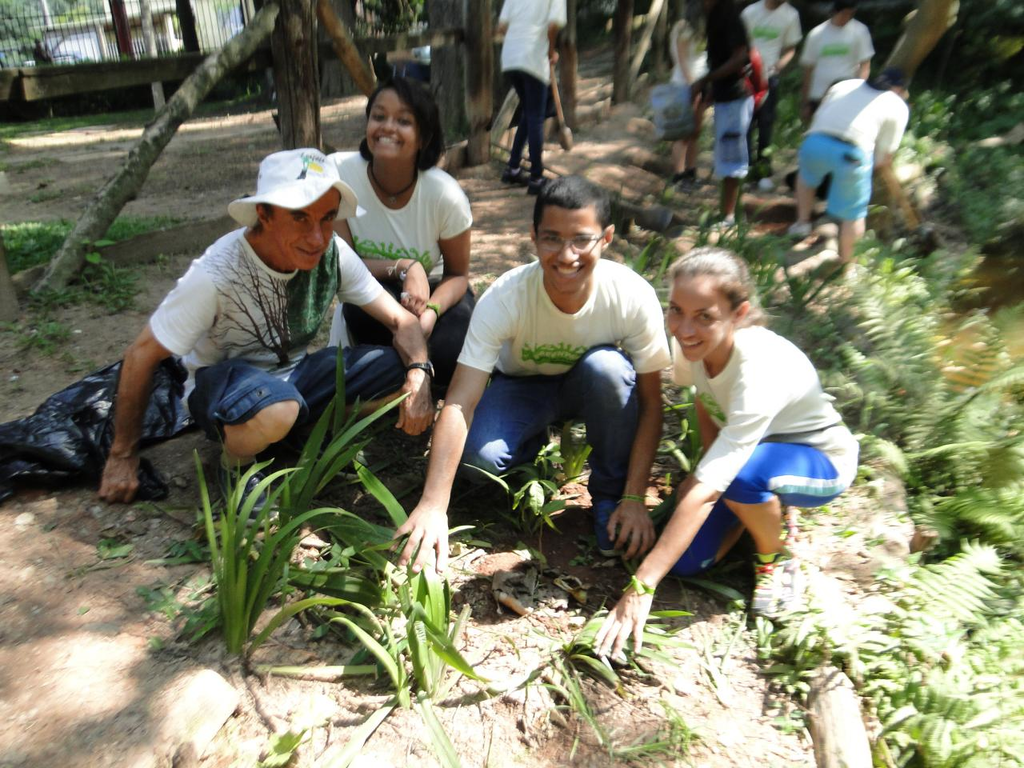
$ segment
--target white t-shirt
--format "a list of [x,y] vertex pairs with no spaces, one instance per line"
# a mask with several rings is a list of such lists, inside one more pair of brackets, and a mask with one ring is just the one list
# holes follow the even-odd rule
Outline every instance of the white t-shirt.
[[595,264],[592,293],[585,305],[575,314],[564,313],[553,304],[543,285],[543,271],[539,261],[517,267],[499,277],[477,302],[458,363],[489,373],[496,367],[508,376],[565,374],[592,346],[615,345],[630,355],[637,374],[663,370],[671,361],[659,302],[653,287],[644,279],[625,266],[602,259]]
[[677,84],[691,85],[687,79],[679,59],[678,41],[682,38],[685,42],[688,61],[687,61],[689,72],[695,80],[707,74],[708,68],[706,52],[703,48],[704,40],[695,36],[692,26],[684,19],[680,19],[673,26],[669,35],[669,50],[673,65],[670,82]]
[[844,484],[851,484],[857,473],[859,446],[832,405],[833,398],[823,391],[816,371],[804,353],[788,340],[763,327],[750,327],[735,331],[733,351],[723,371],[713,378],[709,378],[704,365],[687,362],[674,341],[674,380],[681,385],[695,384],[698,396],[720,431],[695,471],[697,479],[723,493],[750,458],[757,445],[763,440],[804,444],[819,449],[830,459]]
[[371,184],[367,173],[368,162],[357,152],[339,152],[328,156],[336,164],[340,178],[351,186],[366,214],[347,220],[355,251],[361,258],[389,260],[409,258],[419,261],[430,276],[439,278],[443,273],[443,257],[438,242],[461,234],[471,227],[473,221],[469,200],[455,179],[439,168],[420,171],[411,198],[401,209],[390,209],[381,202]]
[[171,352],[182,357],[189,374],[185,390],[186,401],[193,388],[195,370],[229,359],[240,358],[285,379],[306,354],[308,344],[312,341],[334,297],[363,306],[377,298],[383,289],[348,245],[337,236],[314,270],[283,273],[273,270],[258,257],[244,236],[246,230],[242,227],[218,239],[191,266],[150,317],[149,325],[157,341]]
[[851,142],[862,148],[869,155],[874,154],[876,164],[898,148],[909,118],[909,107],[898,94],[890,90],[880,91],[868,86],[864,80],[854,79],[835,84],[828,90],[813,118],[808,133],[823,133]]
[[766,75],[771,75],[782,54],[783,50],[794,47],[798,44],[802,36],[799,14],[788,2],[784,2],[774,10],[767,8],[765,0],[759,0],[743,9],[741,16],[752,43],[761,54],[763,69]]
[[546,85],[550,83],[550,73],[548,59],[548,30],[550,25],[564,28],[567,18],[565,0],[505,0],[499,18],[499,23],[508,25],[502,48],[501,59],[501,71],[519,70],[528,73]]
[[865,25],[852,18],[847,24],[841,27],[835,25],[829,20],[817,26],[808,34],[800,59],[800,65],[814,68],[808,97],[813,100],[820,100],[832,84],[839,81],[857,77],[859,64],[873,58],[874,50],[869,30]]

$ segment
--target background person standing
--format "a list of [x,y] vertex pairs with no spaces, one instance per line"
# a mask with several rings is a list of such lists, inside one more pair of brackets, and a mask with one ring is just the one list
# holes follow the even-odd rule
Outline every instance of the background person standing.
[[808,124],[830,85],[840,81],[857,78],[867,79],[870,68],[870,61],[875,52],[868,27],[854,18],[857,6],[856,0],[834,0],[832,18],[811,30],[807,37],[799,62],[805,68],[801,98],[801,118]]
[[768,92],[760,106],[755,112],[748,134],[748,153],[755,158],[753,138],[755,127],[758,134],[756,159],[753,170],[759,180],[759,188],[765,191],[773,190],[770,146],[777,112],[779,76],[793,58],[802,34],[798,11],[784,0],[759,0],[740,12],[752,45],[757,48],[761,56],[764,73],[768,81]]
[[[499,16],[498,33],[504,35],[501,58],[502,73],[507,73],[519,98],[522,109],[508,164],[501,178],[504,183],[527,185],[529,194],[536,195],[544,185],[542,153],[551,65],[557,61],[556,39],[560,29],[566,25],[566,0],[506,0]],[[530,172],[528,176],[520,166],[524,148],[528,142],[530,155]]]

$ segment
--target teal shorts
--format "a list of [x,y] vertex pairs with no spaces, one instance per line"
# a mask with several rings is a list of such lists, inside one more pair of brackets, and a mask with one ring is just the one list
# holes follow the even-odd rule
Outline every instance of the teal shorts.
[[811,133],[805,139],[799,151],[799,174],[804,183],[816,189],[828,174],[832,177],[827,200],[827,213],[842,221],[855,221],[865,217],[870,199],[873,166],[872,157],[856,145],[823,133]]

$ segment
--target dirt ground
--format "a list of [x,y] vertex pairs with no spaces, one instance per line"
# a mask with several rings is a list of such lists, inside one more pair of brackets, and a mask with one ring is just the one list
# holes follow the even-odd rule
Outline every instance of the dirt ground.
[[[274,732],[312,728],[294,765],[328,765],[358,724],[388,697],[383,682],[326,683],[244,675],[215,636],[191,645],[178,638],[172,604],[207,589],[210,574],[204,566],[161,564],[174,544],[198,540],[193,449],[209,460],[213,450],[200,436],[190,433],[146,451],[171,486],[167,500],[126,506],[100,503],[93,487],[27,488],[0,506],[0,738],[0,768],[171,765],[174,749],[176,708],[191,706],[213,718],[218,703],[233,712],[199,760],[180,753],[174,765],[254,766]],[[598,719],[620,747],[646,740],[665,722],[663,704],[673,707],[698,737],[680,764],[718,768],[753,765],[808,766],[815,764],[806,732],[785,714],[793,708],[761,674],[749,618],[720,595],[693,585],[672,583],[659,590],[655,606],[691,610],[679,633],[690,647],[673,652],[674,663],[623,672],[626,685],[618,691],[594,682],[585,688]],[[506,521],[502,496],[485,491],[463,495],[453,508],[453,524],[475,522],[473,537],[489,545],[459,544],[451,575],[456,610],[470,605],[471,618],[460,639],[465,655],[491,681],[520,682],[602,605],[614,601],[627,576],[620,564],[591,557],[586,497],[574,500],[558,521],[560,532],[531,538]],[[58,308],[54,317],[71,329],[70,339],[49,355],[22,347],[29,322],[0,334],[0,422],[28,416],[45,397],[119,356],[196,253],[169,253],[139,269],[136,308],[113,315],[88,304]],[[552,711],[560,703],[539,681],[487,698],[465,680],[436,708],[465,766],[619,764],[584,722]],[[269,111],[192,121],[176,136],[125,213],[197,220],[222,214],[228,201],[252,189],[260,158],[279,146]],[[15,139],[4,160],[8,168],[0,194],[0,220],[7,222],[74,217],[127,152],[139,131],[98,127]],[[531,258],[526,229],[532,200],[497,183],[498,162],[459,175],[474,210],[473,284],[482,288],[498,274]],[[852,593],[869,578],[879,527],[870,488],[853,493],[845,509],[818,516],[805,541],[807,560]],[[585,606],[563,600],[555,607],[522,618],[496,605],[489,584],[494,571],[524,566],[523,543],[542,551],[554,572],[575,575],[590,586]],[[421,722],[411,711],[395,711],[364,748],[361,765],[436,764]],[[256,662],[295,665],[343,663],[354,651],[334,641],[313,639],[313,627],[292,620],[258,653]],[[393,433],[375,442],[370,451],[387,466],[380,475],[411,507],[422,481],[427,443]],[[339,148],[354,148],[361,135],[364,99],[351,98],[323,108],[324,139]],[[608,152],[600,126],[578,132],[576,156],[598,161]],[[228,686],[203,690],[194,701],[180,691],[203,668],[218,672]],[[710,576],[746,594],[751,586],[745,563],[735,561]],[[351,490],[340,492],[339,502],[373,515],[371,503]],[[674,764],[675,757],[649,757],[634,764]],[[40,189],[58,192],[50,200],[29,201]],[[606,85],[585,81],[597,101]],[[109,547],[127,545],[127,555],[112,557]]]

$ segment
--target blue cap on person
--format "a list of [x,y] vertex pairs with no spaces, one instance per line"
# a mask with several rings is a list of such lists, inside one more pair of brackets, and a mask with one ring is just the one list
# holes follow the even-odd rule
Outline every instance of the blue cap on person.
[[228,214],[243,226],[254,226],[258,220],[256,206],[262,203],[293,210],[303,208],[317,201],[332,188],[337,189],[341,196],[338,218],[345,219],[360,215],[363,211],[358,205],[358,199],[352,188],[340,179],[335,163],[329,161],[323,153],[316,149],[305,148],[277,152],[269,155],[260,163],[256,194],[235,200],[228,205]]

